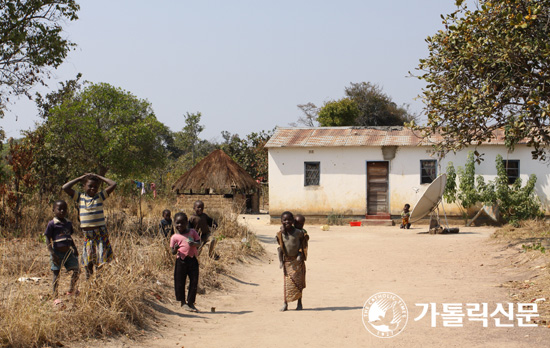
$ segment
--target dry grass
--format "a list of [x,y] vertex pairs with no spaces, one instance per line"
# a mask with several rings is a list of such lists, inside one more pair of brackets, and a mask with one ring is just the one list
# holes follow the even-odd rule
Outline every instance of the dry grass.
[[520,223],[520,227],[515,227],[511,225],[507,225],[497,230],[492,237],[507,240],[511,242],[534,242],[538,241],[543,242],[549,242],[550,234],[550,225],[548,222],[541,220],[528,220]]
[[526,279],[509,282],[510,292],[510,296],[514,301],[522,303],[529,303],[537,301],[538,305],[538,312],[540,316],[539,324],[550,327],[550,224],[545,221],[523,221],[518,228],[508,225],[496,231],[492,237],[499,242],[507,243],[507,247],[515,251],[512,255],[512,264],[517,265],[522,271]]
[[[49,203],[38,203],[25,209],[23,227],[15,238],[6,228],[0,231],[4,237],[0,242],[0,347],[31,347],[54,346],[61,342],[65,344],[93,337],[103,337],[115,334],[124,334],[134,338],[148,328],[155,315],[154,306],[166,306],[175,301],[173,293],[173,268],[174,256],[170,253],[167,240],[155,233],[164,208],[172,209],[173,214],[180,210],[168,199],[142,202],[143,220],[140,225],[136,212],[137,200],[133,198],[117,197],[107,204],[106,212],[112,245],[117,260],[105,266],[88,281],[82,272],[78,285],[81,294],[77,297],[61,296],[64,305],[55,306],[51,297],[51,274],[46,246],[39,239],[52,215]],[[214,234],[218,240],[217,252],[221,260],[213,261],[204,251],[199,260],[200,266],[199,293],[222,288],[221,274],[231,274],[231,264],[245,260],[247,256],[262,253],[262,248],[253,233],[237,223],[237,217],[231,214],[207,212],[212,215],[218,216],[220,227]],[[61,295],[68,290],[70,274],[62,271],[59,289]],[[19,277],[40,277],[40,282],[18,282]],[[83,242],[78,233],[74,241],[80,249]],[[71,211],[68,217],[76,223],[75,212]]]

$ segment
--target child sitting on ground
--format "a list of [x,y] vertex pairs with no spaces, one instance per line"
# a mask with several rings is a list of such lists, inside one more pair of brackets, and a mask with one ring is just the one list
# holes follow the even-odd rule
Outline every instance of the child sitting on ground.
[[409,229],[411,224],[409,223],[410,213],[410,206],[409,204],[405,204],[403,210],[401,214],[402,219],[402,223],[400,227],[402,229],[407,228],[405,229]]
[[174,229],[172,223],[171,215],[171,211],[167,209],[165,209],[162,214],[163,218],[160,222],[159,225],[159,234],[162,235],[167,238],[174,234]]
[[[170,247],[174,256],[177,252],[177,257],[175,262],[174,281],[176,300],[181,302],[182,309],[193,312],[198,312],[194,304],[196,297],[199,275],[198,253],[197,248],[200,244],[200,238],[198,234],[195,230],[188,227],[188,219],[185,213],[180,212],[175,214],[174,222],[177,233],[173,235],[170,240]],[[185,286],[187,277],[189,277],[189,283],[187,303],[185,299]]]
[[58,284],[61,267],[64,266],[67,271],[73,271],[72,275],[68,295],[77,294],[76,285],[80,272],[78,257],[78,252],[74,242],[71,236],[73,233],[73,227],[71,222],[65,219],[67,212],[67,203],[62,200],[58,200],[53,205],[53,210],[54,218],[48,224],[44,234],[46,238],[47,247],[50,254],[51,268],[53,275],[53,281],[52,288],[54,297],[58,297]]

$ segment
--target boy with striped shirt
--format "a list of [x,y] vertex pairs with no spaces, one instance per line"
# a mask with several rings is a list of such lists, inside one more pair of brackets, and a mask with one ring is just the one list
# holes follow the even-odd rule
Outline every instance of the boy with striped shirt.
[[[78,205],[79,211],[80,225],[85,237],[83,250],[81,259],[86,271],[87,280],[93,273],[95,264],[97,268],[113,259],[113,254],[109,240],[105,222],[103,203],[115,189],[117,184],[113,180],[94,174],[85,174],[64,184],[63,189]],[[78,182],[82,182],[83,186],[84,192],[73,191],[72,187]],[[98,192],[99,188],[100,182],[105,182],[108,186],[105,190]]]

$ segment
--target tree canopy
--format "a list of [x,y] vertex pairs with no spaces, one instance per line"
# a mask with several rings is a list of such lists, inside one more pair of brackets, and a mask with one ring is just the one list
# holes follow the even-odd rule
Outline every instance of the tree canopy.
[[45,143],[50,153],[63,157],[74,171],[81,172],[96,172],[103,175],[108,171],[121,176],[144,175],[163,165],[167,156],[164,140],[169,132],[166,126],[157,120],[148,101],[139,99],[130,93],[105,83],[89,85],[68,98],[50,110],[44,125]]
[[[180,155],[186,153],[191,153],[191,167],[196,164],[197,152],[197,148],[200,144],[199,134],[204,130],[204,126],[200,124],[201,119],[202,115],[200,112],[195,113],[191,113],[187,112],[184,116],[185,125],[181,131],[174,134],[175,144],[181,151]],[[207,153],[203,153],[202,156],[209,154]]]
[[252,132],[242,139],[238,134],[232,134],[226,131],[222,131],[222,136],[224,141],[219,147],[244,169],[255,179],[267,181],[268,175],[268,151],[264,146],[273,134],[273,130],[269,131]]
[[345,97],[335,101],[333,100],[324,103],[322,107],[318,108],[312,103],[297,105],[305,115],[299,118],[296,124],[302,124],[309,127],[315,126],[314,120],[318,122],[320,126],[386,126],[403,125],[416,119],[416,115],[410,113],[406,105],[399,106],[384,92],[380,86],[367,82],[351,83],[350,86],[345,88]]
[[542,159],[546,158],[546,149],[550,144],[550,0],[510,0],[494,1],[480,0],[478,8],[472,11],[461,1],[456,1],[458,7],[455,12],[442,17],[444,28],[426,39],[429,51],[428,57],[420,60],[418,78],[428,82],[422,94],[428,119],[426,134],[440,133],[445,140],[439,145],[441,151],[455,151],[467,145],[476,145],[491,139],[496,129],[504,129],[508,148],[513,149],[514,145],[524,139],[533,147],[532,157]]
[[316,123],[319,113],[319,108],[313,103],[310,102],[305,104],[298,104],[297,107],[303,112],[303,116],[300,116],[296,122],[289,125],[296,127],[302,125],[308,127],[315,127]]
[[402,125],[415,119],[415,115],[411,114],[406,106],[398,106],[389,95],[383,92],[382,88],[378,85],[367,82],[351,83],[350,86],[345,88],[345,92],[346,96],[357,104],[359,112],[355,122],[356,126],[391,126]]
[[319,112],[317,120],[321,126],[325,127],[330,126],[354,126],[359,113],[359,108],[356,102],[348,98],[344,98],[337,101],[326,102]]
[[0,117],[2,116],[11,95],[27,95],[30,88],[37,83],[43,83],[48,74],[48,68],[60,66],[69,51],[74,44],[62,37],[62,24],[67,21],[72,21],[78,19],[77,14],[80,6],[73,0],[0,0]]

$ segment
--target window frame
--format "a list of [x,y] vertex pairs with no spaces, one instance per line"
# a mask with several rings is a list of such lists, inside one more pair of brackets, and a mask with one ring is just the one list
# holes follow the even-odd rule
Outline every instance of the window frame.
[[[510,159],[503,159],[503,165],[506,172],[507,178],[508,176],[508,185],[510,185],[514,184],[516,180],[520,177],[520,160]],[[509,168],[508,165],[510,163],[515,163],[517,164],[517,168]],[[513,170],[517,171],[517,172],[516,176],[510,175],[510,171],[511,171]]]
[[[305,161],[304,164],[304,187],[313,186],[319,186],[320,184],[320,177],[321,172],[320,161]],[[318,168],[317,183],[308,183],[308,178],[307,171],[308,165],[317,165]]]
[[[420,162],[420,184],[422,185],[427,184],[431,184],[437,177],[437,160],[433,159],[421,159]],[[430,179],[432,180],[428,182],[424,182],[423,178],[428,178],[427,176],[423,175],[424,166],[422,165],[427,162],[432,163],[433,163],[433,168],[435,172],[433,178]]]

